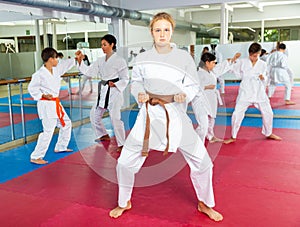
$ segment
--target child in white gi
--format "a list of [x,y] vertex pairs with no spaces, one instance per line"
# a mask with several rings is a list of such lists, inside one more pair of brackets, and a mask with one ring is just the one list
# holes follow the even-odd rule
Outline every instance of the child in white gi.
[[269,64],[270,70],[270,83],[268,88],[268,94],[269,98],[271,98],[275,92],[276,86],[279,83],[283,83],[285,87],[285,97],[284,97],[286,106],[287,105],[293,105],[296,103],[292,101],[291,102],[291,97],[292,85],[293,85],[291,77],[292,73],[288,66],[288,58],[286,54],[285,53],[286,49],[286,45],[284,43],[280,43],[278,46],[278,50],[272,53],[269,57],[267,63]]
[[[208,100],[210,108],[209,107],[210,111],[207,116],[203,116],[203,109],[201,112],[200,108],[206,108],[202,105],[196,108],[195,105],[196,101],[192,101],[195,116],[199,126],[198,126],[196,130],[202,140],[204,141],[205,137],[209,140],[210,143],[219,142],[223,142],[223,140],[215,137],[214,132],[214,128],[217,111],[218,104],[223,105],[223,103],[219,91],[216,87],[217,85],[217,81],[218,75],[222,75],[231,69],[231,63],[236,61],[236,59],[240,57],[240,53],[237,53],[232,59],[228,59],[222,62],[219,62],[216,66],[216,56],[208,52],[201,55],[201,60],[199,66],[198,72],[199,80],[200,85],[204,92],[204,93]],[[204,130],[199,130],[198,127],[206,129]]]
[[241,78],[241,81],[239,89],[238,97],[237,97],[235,109],[232,115],[232,133],[231,138],[224,141],[225,145],[236,141],[238,131],[239,131],[242,121],[249,106],[253,105],[260,110],[262,115],[263,121],[262,134],[266,136],[269,139],[277,140],[281,140],[280,137],[272,133],[273,117],[273,112],[270,104],[269,99],[266,93],[266,84],[267,80],[266,76],[267,70],[267,66],[265,62],[259,59],[261,51],[261,45],[257,43],[252,43],[248,49],[249,57],[239,60],[233,67],[233,71],[236,75],[236,76]]
[[45,48],[42,52],[41,56],[44,63],[40,69],[32,75],[31,81],[28,86],[28,90],[33,99],[37,101],[37,107],[39,118],[41,119],[43,127],[43,132],[39,135],[36,146],[30,157],[32,163],[39,164],[45,164],[48,162],[43,159],[46,153],[53,135],[56,126],[60,128],[58,139],[55,148],[54,152],[69,152],[73,150],[67,148],[70,140],[72,126],[71,121],[65,111],[58,98],[61,85],[61,76],[64,74],[75,65],[75,59],[62,60],[58,65],[58,55],[56,50],[52,48]]
[[153,48],[138,55],[132,73],[132,93],[141,106],[136,122],[127,138],[117,164],[117,173],[119,189],[119,193],[118,206],[109,212],[110,217],[117,218],[122,215],[124,211],[131,209],[131,196],[135,179],[135,175],[140,169],[145,161],[150,149],[168,152],[176,152],[178,147],[191,169],[191,179],[197,195],[198,203],[198,210],[206,214],[214,221],[221,221],[224,217],[212,208],[215,204],[212,182],[212,162],[202,142],[194,129],[191,121],[186,113],[186,104],[193,99],[198,90],[197,75],[196,66],[191,56],[185,51],[171,46],[170,41],[175,24],[173,19],[168,13],[157,13],[150,24],[151,32],[154,42]]

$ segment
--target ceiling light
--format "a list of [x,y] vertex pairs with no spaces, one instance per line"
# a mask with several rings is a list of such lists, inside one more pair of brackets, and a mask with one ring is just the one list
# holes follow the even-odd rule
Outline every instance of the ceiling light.
[[201,8],[207,9],[211,6],[208,5],[200,5]]

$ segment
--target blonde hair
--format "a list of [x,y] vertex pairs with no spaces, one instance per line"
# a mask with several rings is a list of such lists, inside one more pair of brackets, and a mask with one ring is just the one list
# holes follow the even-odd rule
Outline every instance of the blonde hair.
[[149,26],[152,32],[154,23],[160,20],[167,20],[171,24],[173,31],[174,29],[176,24],[172,16],[169,14],[165,12],[162,12],[155,14],[152,20],[151,21]]

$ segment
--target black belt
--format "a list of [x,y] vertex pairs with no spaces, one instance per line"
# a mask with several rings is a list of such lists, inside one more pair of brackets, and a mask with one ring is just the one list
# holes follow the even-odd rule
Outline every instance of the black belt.
[[[99,81],[98,86],[98,95],[96,108],[97,107],[99,106],[100,99],[101,89],[101,85],[105,86],[109,84],[109,82],[113,82],[114,83],[120,80],[118,79],[120,78],[115,78],[115,79],[104,81],[106,80],[103,80]],[[104,108],[107,108],[109,100],[110,90],[110,86],[108,86],[108,87],[105,98],[105,103]]]

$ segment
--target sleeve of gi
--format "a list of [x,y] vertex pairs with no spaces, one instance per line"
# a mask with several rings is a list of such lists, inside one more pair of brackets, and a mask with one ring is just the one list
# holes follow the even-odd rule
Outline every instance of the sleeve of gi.
[[185,72],[186,72],[183,82],[183,91],[187,96],[187,102],[190,102],[196,95],[199,91],[200,89],[200,85],[198,77],[195,63],[191,56],[188,53],[187,56],[184,58],[188,60],[187,61]]
[[123,92],[127,86],[129,81],[128,68],[126,63],[124,59],[120,58],[119,64],[120,64],[118,75],[119,79],[120,80],[114,83],[117,88],[120,92]]
[[76,65],[76,62],[74,58],[70,58],[72,59],[67,59],[62,61],[56,66],[59,74],[60,76],[64,74],[74,66]]
[[30,82],[28,86],[28,91],[30,95],[31,95],[33,99],[37,101],[38,100],[40,100],[43,94],[42,93],[41,88],[40,90],[41,85],[40,76],[39,77],[38,73],[34,73],[36,74],[33,74]]

